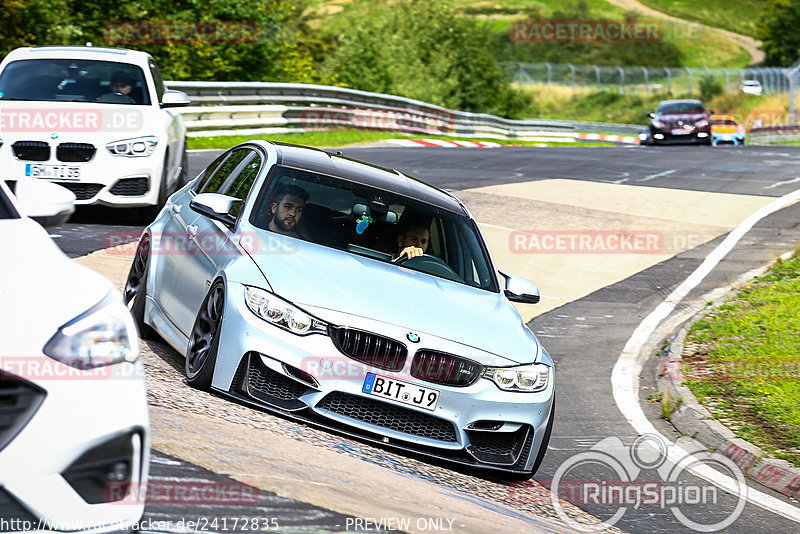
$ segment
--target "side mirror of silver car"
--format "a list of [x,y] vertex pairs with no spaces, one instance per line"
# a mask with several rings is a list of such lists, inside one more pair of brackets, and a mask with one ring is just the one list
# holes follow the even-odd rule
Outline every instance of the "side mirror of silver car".
[[176,90],[165,90],[162,96],[160,104],[162,108],[178,107],[190,105],[191,101],[186,93]]
[[75,204],[76,196],[69,190],[55,183],[36,179],[22,179],[8,183],[9,187],[16,198],[18,207],[22,214],[34,219],[43,226],[55,226],[65,223],[75,211]]
[[227,226],[232,228],[235,224],[236,218],[230,213],[234,205],[242,201],[241,199],[220,194],[214,193],[200,193],[193,198],[190,203],[191,209],[212,219],[220,221]]
[[537,286],[521,277],[515,275],[499,272],[505,279],[505,285],[504,294],[510,301],[515,302],[533,304],[538,303],[540,299],[540,294]]

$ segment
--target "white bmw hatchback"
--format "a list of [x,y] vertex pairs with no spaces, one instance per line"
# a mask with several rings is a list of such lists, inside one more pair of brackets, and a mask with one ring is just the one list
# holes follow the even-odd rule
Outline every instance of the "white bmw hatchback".
[[3,173],[0,179],[15,180],[29,178],[53,181],[71,190],[77,197],[76,203],[151,208],[142,212],[145,217],[156,214],[168,195],[186,182],[187,172],[185,126],[175,107],[189,104],[189,98],[182,92],[166,90],[159,69],[151,56],[143,52],[121,49],[85,47],[16,48],[0,64],[0,167]]
[[0,247],[4,251],[0,263],[0,450],[0,532],[36,531],[41,530],[103,532],[129,527],[141,518],[144,506],[133,494],[147,480],[149,453],[149,428],[145,389],[135,324],[117,292],[105,278],[67,259],[38,223],[20,214],[19,206],[8,187],[0,180]]

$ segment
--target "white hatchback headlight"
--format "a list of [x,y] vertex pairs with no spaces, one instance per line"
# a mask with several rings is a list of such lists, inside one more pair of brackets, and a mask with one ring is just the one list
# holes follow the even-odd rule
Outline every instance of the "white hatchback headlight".
[[68,366],[84,370],[115,364],[125,361],[133,362],[139,357],[138,333],[132,317],[117,295],[112,292],[99,303],[79,316],[62,326],[54,336],[48,341],[43,350],[46,355]]
[[110,154],[114,156],[131,157],[145,157],[151,155],[155,150],[159,140],[153,136],[146,136],[137,138],[127,139],[117,141],[106,144],[106,148]]
[[316,333],[326,334],[328,325],[323,321],[314,318],[294,305],[267,291],[256,287],[245,286],[245,300],[249,309],[263,320],[296,334],[301,335]]
[[543,364],[529,364],[521,366],[502,368],[487,368],[482,376],[487,379],[491,380],[501,389],[507,391],[530,392],[536,392],[541,391],[547,388],[550,377],[550,367]]

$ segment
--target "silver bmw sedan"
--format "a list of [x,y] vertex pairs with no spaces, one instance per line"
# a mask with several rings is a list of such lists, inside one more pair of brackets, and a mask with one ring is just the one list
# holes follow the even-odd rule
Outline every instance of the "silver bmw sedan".
[[540,299],[537,287],[521,278],[498,271],[474,217],[455,196],[404,174],[317,149],[253,140],[225,152],[192,181],[171,196],[161,214],[142,234],[126,285],[125,298],[144,337],[158,335],[185,356],[188,384],[365,440],[518,478],[531,477],[544,456],[554,418],[554,362],[512,306],[512,301],[534,303]]

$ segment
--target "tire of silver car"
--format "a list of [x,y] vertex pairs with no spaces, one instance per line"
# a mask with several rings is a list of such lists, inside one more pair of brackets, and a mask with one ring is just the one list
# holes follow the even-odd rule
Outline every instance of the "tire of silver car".
[[219,344],[219,337],[223,316],[225,300],[225,290],[223,282],[219,280],[214,283],[203,301],[194,323],[186,352],[185,371],[188,384],[197,389],[206,390],[210,387],[213,376]]
[[158,336],[153,329],[144,322],[144,311],[146,296],[146,287],[149,270],[151,245],[149,235],[144,234],[139,243],[127,278],[123,296],[123,300],[128,307],[138,328],[141,339],[154,339]]

